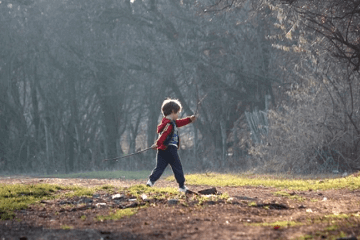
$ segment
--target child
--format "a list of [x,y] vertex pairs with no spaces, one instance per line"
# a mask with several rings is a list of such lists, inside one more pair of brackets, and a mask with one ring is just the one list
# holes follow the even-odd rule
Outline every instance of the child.
[[179,101],[174,99],[166,99],[163,103],[161,109],[163,116],[162,122],[158,125],[157,130],[159,136],[155,144],[151,146],[153,149],[157,149],[157,159],[156,166],[149,177],[147,184],[151,188],[160,177],[164,171],[168,164],[170,164],[176,180],[179,185],[179,192],[185,192],[189,189],[184,185],[185,181],[184,175],[181,163],[177,151],[180,146],[180,140],[179,136],[178,129],[179,128],[188,124],[195,121],[197,117],[193,116],[178,120],[178,115],[181,111],[182,107]]

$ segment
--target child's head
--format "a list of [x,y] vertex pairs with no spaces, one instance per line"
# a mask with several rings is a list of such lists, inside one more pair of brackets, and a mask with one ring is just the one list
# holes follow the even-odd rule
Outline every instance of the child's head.
[[182,108],[181,103],[176,99],[171,99],[169,98],[165,100],[164,101],[161,108],[162,113],[165,117],[173,113],[177,113],[181,112]]

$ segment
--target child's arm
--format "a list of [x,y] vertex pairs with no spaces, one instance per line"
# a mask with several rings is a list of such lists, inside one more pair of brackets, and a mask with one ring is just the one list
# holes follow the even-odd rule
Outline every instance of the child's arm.
[[193,116],[184,118],[182,119],[176,120],[176,125],[177,127],[181,127],[193,122],[197,119],[196,118],[193,114]]
[[161,134],[157,140],[155,144],[156,144],[158,149],[165,150],[166,148],[167,147],[163,144],[167,137],[172,131],[173,127],[169,122],[165,127]]

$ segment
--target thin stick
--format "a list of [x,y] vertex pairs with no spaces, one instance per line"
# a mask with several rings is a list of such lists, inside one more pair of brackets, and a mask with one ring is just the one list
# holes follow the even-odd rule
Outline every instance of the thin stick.
[[199,101],[198,101],[196,110],[194,114],[196,116],[198,112],[199,108],[199,106],[203,100],[207,97],[208,93],[206,93],[204,97]]
[[118,157],[110,159],[105,159],[101,161],[116,161],[123,158],[129,157],[134,155],[139,154],[141,153],[149,150],[153,148],[150,147],[145,149],[144,149],[140,151],[130,154],[120,157]]

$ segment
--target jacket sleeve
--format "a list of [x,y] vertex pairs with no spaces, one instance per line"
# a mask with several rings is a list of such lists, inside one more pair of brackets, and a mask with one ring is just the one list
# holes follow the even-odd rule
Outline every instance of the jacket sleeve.
[[182,127],[192,122],[190,118],[191,117],[187,117],[182,119],[176,120],[176,126],[180,128],[181,127]]
[[167,146],[166,146],[163,144],[167,137],[171,132],[173,127],[169,122],[164,128],[164,129],[160,135],[156,142],[156,144],[158,147],[158,149],[165,150]]

